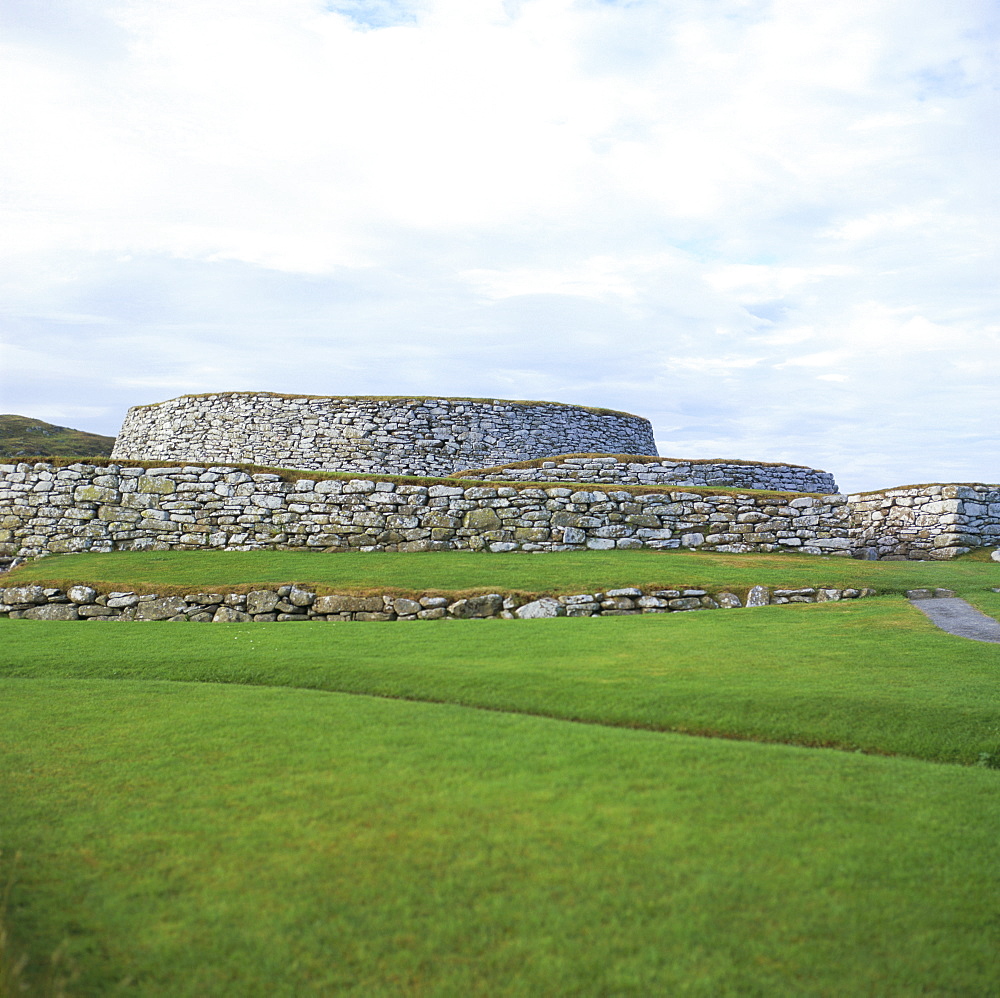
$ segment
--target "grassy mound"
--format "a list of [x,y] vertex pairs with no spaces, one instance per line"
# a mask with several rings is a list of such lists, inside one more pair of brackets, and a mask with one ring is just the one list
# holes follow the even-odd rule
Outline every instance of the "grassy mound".
[[25,456],[38,457],[110,457],[115,438],[59,426],[25,416],[5,414],[0,416],[0,460],[23,460]]

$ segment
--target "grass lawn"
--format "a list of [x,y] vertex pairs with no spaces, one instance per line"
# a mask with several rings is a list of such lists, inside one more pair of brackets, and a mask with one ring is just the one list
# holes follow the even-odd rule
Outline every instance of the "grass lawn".
[[68,940],[68,959],[81,973],[70,993],[182,996],[411,995],[991,995],[997,988],[1000,799],[997,772],[814,750],[709,740],[309,691],[126,681],[19,680],[3,683],[5,840],[23,853],[12,913],[17,941],[43,955]]
[[328,554],[308,551],[225,552],[221,551],[126,552],[50,556],[24,564],[6,576],[5,586],[41,583],[60,587],[83,582],[106,591],[118,589],[143,590],[164,594],[225,587],[237,591],[292,582],[313,585],[324,591],[353,592],[379,591],[418,592],[521,591],[535,593],[595,591],[622,586],[727,589],[742,593],[757,583],[790,588],[802,586],[870,587],[886,594],[924,586],[950,588],[964,594],[1000,586],[1000,563],[990,561],[985,552],[951,561],[931,562],[870,562],[834,557],[787,554],[767,555],[732,555],[703,552],[638,551],[484,554],[468,552],[392,553],[378,552]]
[[[1000,985],[1000,759],[1000,647],[946,635],[897,595],[860,601],[658,616],[517,621],[183,625],[0,621],[0,887],[20,852],[6,917],[12,952],[26,952],[33,985],[58,947],[78,974],[69,995],[238,996],[692,995],[696,996],[997,995]],[[953,587],[989,612],[1000,614],[1000,565],[968,559],[947,563],[870,563],[818,558],[617,552],[570,555],[325,555],[283,553],[66,556],[24,566],[35,573],[89,558],[95,574],[70,579],[165,593],[164,578],[183,591],[298,581],[350,592],[392,584],[411,592],[507,588],[533,592],[603,589],[626,584],[742,589],[751,584],[868,585],[885,593],[924,585]]]
[[101,624],[0,619],[0,677],[187,681],[304,688],[440,702],[604,724],[901,754],[931,760],[971,764],[983,753],[1000,754],[1000,647],[943,634],[903,599],[879,598],[841,603],[651,616],[515,621],[489,620],[398,623]]

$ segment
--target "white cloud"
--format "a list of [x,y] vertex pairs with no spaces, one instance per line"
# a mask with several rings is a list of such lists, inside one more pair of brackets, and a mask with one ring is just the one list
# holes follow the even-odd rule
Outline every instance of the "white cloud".
[[931,466],[970,478],[1000,479],[994,428],[1000,348],[995,300],[997,200],[996,27],[986,0],[855,0],[809,6],[794,0],[743,0],[607,3],[600,0],[284,0],[13,0],[0,11],[0,130],[0,294],[4,303],[3,409],[107,413],[94,428],[112,433],[127,404],[214,388],[534,396],[607,405],[648,414],[673,451],[791,460],[825,466],[856,487],[932,476]]

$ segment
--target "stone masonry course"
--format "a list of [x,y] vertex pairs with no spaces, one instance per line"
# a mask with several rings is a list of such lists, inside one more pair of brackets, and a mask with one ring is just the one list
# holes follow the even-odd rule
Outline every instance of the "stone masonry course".
[[598,592],[538,596],[496,593],[466,596],[376,594],[372,595],[320,594],[303,586],[287,585],[245,593],[201,592],[167,596],[129,591],[101,593],[91,586],[81,584],[62,589],[34,585],[0,588],[0,616],[37,620],[146,621],[198,622],[393,621],[476,619],[530,619],[562,617],[639,615],[847,600],[874,595],[873,589],[807,587],[777,590],[761,585],[751,587],[743,600],[733,592],[710,593],[702,589],[642,589],[630,586]]
[[151,460],[209,463],[248,463],[291,468],[379,474],[445,476],[464,468],[487,466],[567,452],[591,452],[657,454],[650,422],[628,413],[547,402],[437,398],[292,397],[261,392],[185,396],[153,405],[133,407],[128,411],[113,451],[114,459]]
[[577,481],[595,484],[716,486],[760,490],[791,491],[833,494],[838,492],[833,476],[826,472],[796,465],[761,463],[733,460],[686,460],[615,454],[555,455],[547,460],[515,463],[493,468],[463,471],[456,475],[490,481]]
[[213,548],[234,550],[285,549],[418,551],[437,550],[534,551],[691,548],[729,552],[795,550],[819,554],[850,555],[849,510],[844,496],[754,492],[713,493],[672,489],[660,491],[462,483],[426,485],[389,480],[299,477],[250,472],[229,466],[154,467],[37,464],[0,465],[0,557],[27,558],[58,552]]

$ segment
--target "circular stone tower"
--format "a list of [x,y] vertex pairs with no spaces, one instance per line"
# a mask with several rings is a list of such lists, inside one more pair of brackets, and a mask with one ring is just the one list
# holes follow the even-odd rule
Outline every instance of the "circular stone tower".
[[299,396],[257,392],[190,395],[156,404],[132,407],[128,412],[111,456],[116,459],[245,464],[345,472],[445,476],[455,471],[569,453],[657,455],[650,422],[641,417],[617,411],[556,403],[462,398]]

